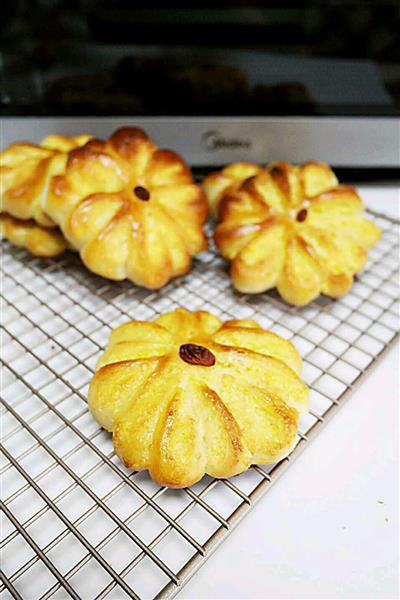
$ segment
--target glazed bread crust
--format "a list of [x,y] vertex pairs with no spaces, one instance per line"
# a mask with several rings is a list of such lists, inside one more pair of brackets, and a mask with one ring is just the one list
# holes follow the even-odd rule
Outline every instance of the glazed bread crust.
[[291,343],[264,329],[252,320],[227,321],[223,323],[214,315],[202,311],[192,313],[181,308],[161,316],[153,322],[131,322],[119,327],[111,333],[108,347],[100,358],[89,391],[89,407],[95,419],[112,434],[116,452],[127,467],[136,470],[148,469],[152,477],[162,485],[179,488],[191,485],[202,478],[205,473],[215,477],[229,477],[245,470],[253,463],[272,463],[286,456],[295,444],[299,414],[308,409],[308,389],[299,377],[301,358]]
[[218,215],[219,205],[224,195],[236,191],[244,180],[261,173],[262,167],[254,163],[244,162],[237,162],[229,165],[220,171],[213,172],[205,177],[202,183],[209,205],[211,214],[216,218]]
[[363,269],[368,256],[368,249],[378,242],[381,233],[380,229],[363,215],[363,203],[353,187],[340,185],[335,175],[327,164],[319,162],[310,162],[295,166],[277,161],[254,176],[240,180],[239,169],[233,189],[228,186],[220,199],[218,215],[219,221],[214,234],[215,241],[222,255],[231,262],[231,276],[234,287],[243,293],[260,293],[276,287],[281,296],[289,303],[300,306],[305,305],[322,293],[335,298],[344,294],[351,288],[354,275]]
[[16,246],[24,248],[36,256],[49,257],[54,257],[59,255],[67,249],[68,245],[66,241],[59,230],[55,228],[48,228],[38,225],[34,220],[21,220],[3,213],[0,216],[0,233],[2,238],[6,239]]
[[45,208],[49,184],[52,177],[63,172],[67,159],[68,152],[83,145],[91,138],[87,135],[82,135],[71,137],[60,135],[49,135],[38,145],[26,142],[16,143],[10,146],[0,154],[0,179],[2,183],[0,191],[0,211],[23,220],[33,219],[40,225],[47,227],[55,227],[57,223],[48,216]]

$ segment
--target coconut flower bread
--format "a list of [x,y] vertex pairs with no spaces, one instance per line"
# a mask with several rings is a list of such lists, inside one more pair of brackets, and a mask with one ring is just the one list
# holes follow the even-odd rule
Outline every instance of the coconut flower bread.
[[300,379],[301,359],[292,344],[250,320],[222,321],[208,312],[192,312],[179,309],[161,316],[152,322],[130,322],[119,327],[110,334],[108,347],[99,360],[89,391],[89,407],[95,419],[107,430],[113,433],[115,451],[127,467],[136,470],[148,469],[152,477],[162,485],[179,488],[194,484],[206,473],[215,477],[229,477],[242,472],[254,463],[273,463],[285,457],[295,445],[299,415],[308,408],[308,389]]
[[135,128],[124,128],[116,131],[106,142],[85,136],[70,139],[63,136],[50,136],[37,146],[29,144],[14,144],[0,156],[0,166],[3,183],[1,195],[1,210],[20,219],[33,219],[40,225],[48,228],[58,226],[69,245],[78,251],[85,265],[95,273],[114,280],[130,279],[133,283],[154,289],[160,288],[172,278],[190,271],[193,256],[207,247],[207,240],[202,227],[208,212],[207,203],[202,188],[194,183],[191,173],[184,161],[175,152],[159,149],[143,130]]
[[353,187],[340,185],[335,175],[327,164],[319,162],[310,162],[297,166],[278,161],[263,169],[254,166],[254,173],[248,177],[252,165],[234,164],[220,172],[212,174],[205,179],[204,186],[213,209],[218,211],[219,222],[214,233],[216,244],[223,256],[231,262],[231,276],[234,287],[243,293],[259,293],[276,287],[281,296],[289,303],[300,306],[307,304],[322,293],[337,299],[351,288],[354,275],[363,269],[367,259],[368,251],[378,240],[381,232],[376,225],[364,217],[362,201]]

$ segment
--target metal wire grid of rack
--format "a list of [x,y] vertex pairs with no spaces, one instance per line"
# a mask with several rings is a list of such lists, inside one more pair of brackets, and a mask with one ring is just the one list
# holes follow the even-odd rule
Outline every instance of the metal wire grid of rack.
[[[345,401],[360,380],[398,334],[398,265],[399,223],[379,214],[373,215],[385,233],[379,245],[371,251],[367,267],[348,294],[338,302],[321,297],[304,309],[290,308],[273,293],[251,297],[233,292],[222,260],[211,250],[198,259],[191,274],[157,292],[140,289],[127,283],[108,282],[82,269],[77,257],[69,253],[55,261],[44,261],[5,244],[2,260],[2,310],[3,320],[2,433],[3,543],[2,593],[4,598],[164,598],[174,596],[197,569]],[[290,456],[276,465],[254,466],[246,473],[226,481],[206,477],[192,488],[178,491],[158,487],[146,473],[133,473],[124,468],[113,452],[110,435],[98,427],[86,409],[87,389],[99,351],[104,347],[110,329],[130,319],[148,319],[177,307],[209,310],[223,318],[252,318],[293,342],[304,358],[304,378],[311,388],[311,411],[301,420],[297,446]]]

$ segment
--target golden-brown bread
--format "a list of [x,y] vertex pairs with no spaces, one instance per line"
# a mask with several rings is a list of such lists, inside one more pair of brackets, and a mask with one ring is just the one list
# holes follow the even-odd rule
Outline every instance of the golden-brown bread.
[[52,176],[63,172],[67,159],[67,153],[71,150],[84,144],[91,138],[87,135],[81,135],[74,137],[70,137],[62,135],[49,135],[38,145],[25,142],[15,143],[0,153],[0,177],[1,181],[0,198],[0,211],[5,212],[17,218],[26,220],[33,219],[39,224],[48,227],[55,226],[54,221],[47,214],[45,208],[49,183]]
[[243,320],[222,322],[210,313],[179,309],[161,316],[153,322],[129,322],[111,332],[108,348],[100,358],[89,389],[89,407],[94,417],[104,428],[113,433],[115,451],[127,467],[136,470],[148,469],[152,477],[162,485],[179,488],[194,484],[206,473],[215,477],[229,477],[244,471],[253,463],[273,463],[288,455],[295,443],[299,415],[308,409],[308,389],[299,377],[301,358],[290,342],[262,328],[252,320]]
[[217,218],[219,205],[222,198],[225,194],[234,192],[241,184],[247,178],[257,175],[262,171],[262,167],[254,163],[244,162],[237,162],[229,165],[220,171],[216,171],[211,173],[205,177],[202,183],[209,205],[211,214]]
[[39,225],[33,220],[21,220],[3,213],[0,216],[0,233],[2,238],[6,239],[16,246],[25,248],[35,255],[46,257],[54,257],[62,253],[67,247],[67,243],[58,228],[46,228]]
[[202,188],[194,183],[190,171],[180,156],[169,150],[158,149],[152,140],[141,129],[125,128],[116,131],[107,142],[94,139],[69,154],[64,173],[52,178],[46,203],[46,212],[60,227],[65,237],[80,253],[82,260],[89,269],[105,277],[116,280],[128,278],[135,283],[150,288],[160,288],[172,278],[190,271],[193,256],[207,247],[207,241],[202,226],[207,216],[207,203]]
[[353,187],[339,185],[335,175],[327,164],[319,162],[308,162],[296,167],[283,162],[277,162],[262,170],[256,175],[238,182],[239,174],[236,178],[235,188],[223,192],[219,207],[219,223],[214,233],[215,241],[223,256],[231,261],[231,276],[235,288],[244,293],[259,293],[275,287],[286,301],[295,305],[305,305],[322,293],[335,298],[345,294],[351,287],[354,274],[362,270],[367,259],[367,251],[380,239],[380,228],[363,216],[363,203]]

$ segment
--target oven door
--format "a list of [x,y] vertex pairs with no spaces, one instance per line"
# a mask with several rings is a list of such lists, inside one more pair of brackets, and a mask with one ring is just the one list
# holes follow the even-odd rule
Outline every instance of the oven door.
[[275,160],[301,161],[319,159],[338,167],[392,168],[399,166],[400,128],[400,53],[398,39],[400,12],[395,0],[371,0],[367,3],[332,0],[322,3],[318,0],[296,3],[290,0],[273,1],[266,3],[237,0],[194,3],[189,10],[183,2],[175,2],[173,11],[149,0],[145,6],[124,0],[83,0],[70,9],[70,3],[60,0],[38,3],[33,19],[28,0],[4,0],[6,8],[0,34],[0,108],[3,124],[2,147],[18,139],[27,139],[37,142],[44,133],[56,132],[71,133],[86,132],[102,137],[119,125],[144,126],[160,145],[176,149],[193,165],[217,166],[238,160],[265,162]]
[[188,163],[194,166],[220,166],[230,162],[243,160],[264,163],[274,160],[285,160],[291,162],[302,162],[312,159],[322,160],[336,167],[382,169],[399,167],[400,141],[400,120],[396,117],[210,117],[144,117],[126,115],[122,117],[5,117],[2,121],[2,147],[6,146],[16,140],[40,141],[45,135],[56,132],[73,135],[83,132],[106,138],[114,129],[124,126],[138,126],[144,128],[160,147],[170,147],[183,155]]

